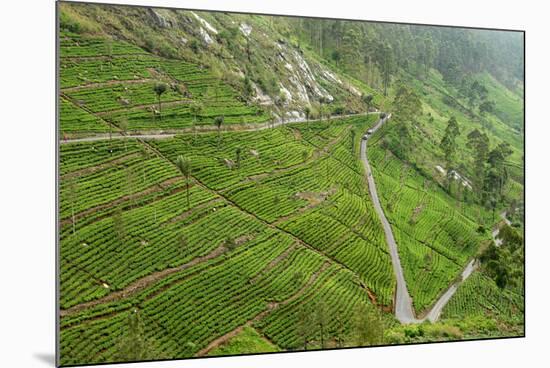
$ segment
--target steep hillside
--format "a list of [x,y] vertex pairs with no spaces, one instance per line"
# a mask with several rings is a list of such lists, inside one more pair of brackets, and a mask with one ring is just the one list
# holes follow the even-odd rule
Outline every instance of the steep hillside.
[[[153,54],[164,59],[181,59],[205,69],[207,73],[233,87],[247,103],[260,106],[265,110],[273,111],[277,119],[304,118],[304,108],[309,105],[313,111],[312,116],[316,116],[323,102],[332,113],[356,112],[364,111],[365,107],[361,100],[361,93],[376,93],[365,85],[345,77],[321,62],[288,35],[288,31],[278,32],[280,23],[269,17],[179,10],[117,7],[94,5],[84,7],[74,4],[65,4],[61,11],[61,30],[96,36],[113,43],[111,54],[114,58],[119,54],[123,56],[140,52],[136,49],[126,50],[121,42],[137,45],[142,49],[142,54]],[[84,50],[75,50],[71,56],[86,55]],[[154,66],[146,63],[142,67],[149,68]],[[145,75],[147,71],[142,71],[138,76]]]
[[[421,342],[523,334],[523,209],[524,175],[522,58],[520,34],[401,25],[88,4],[60,3],[59,57],[60,183],[59,203],[60,347],[63,365]],[[403,299],[409,316],[399,315]]]

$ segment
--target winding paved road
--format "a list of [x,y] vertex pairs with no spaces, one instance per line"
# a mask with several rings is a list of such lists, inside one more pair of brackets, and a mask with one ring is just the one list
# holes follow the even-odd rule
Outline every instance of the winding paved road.
[[[439,298],[426,313],[423,318],[417,318],[414,312],[411,298],[409,294],[401,265],[396,243],[392,231],[391,226],[384,213],[377,193],[376,186],[370,165],[367,156],[367,144],[368,140],[363,139],[361,142],[361,159],[365,168],[369,190],[374,207],[382,223],[386,239],[389,249],[397,284],[395,296],[395,317],[402,323],[408,324],[413,323],[420,323],[426,320],[433,322],[438,320],[443,309],[457,290],[461,283],[469,277],[478,266],[477,260],[473,259],[469,262],[463,271],[460,280],[452,284]],[[391,113],[385,118],[381,119],[371,128],[373,133],[377,131],[387,120],[391,118]],[[492,232],[495,243],[499,232],[498,228]],[[501,215],[506,222],[505,212]]]
[[[395,314],[397,319],[403,323],[412,323],[417,322],[413,309],[411,300],[404,277],[397,249],[397,245],[394,238],[391,226],[384,213],[377,193],[376,186],[370,165],[366,154],[367,148],[367,140],[362,139],[360,152],[362,161],[366,171],[369,191],[374,207],[382,223],[386,239],[389,249],[395,276],[396,276],[397,286],[395,297]],[[380,119],[372,129],[372,133],[376,132],[391,116],[391,113],[387,117]]]
[[[477,267],[476,259],[471,260],[462,272],[462,280],[454,283],[439,298],[423,318],[416,318],[412,304],[412,300],[409,294],[401,265],[397,247],[390,224],[385,215],[379,200],[373,175],[367,156],[367,140],[362,140],[360,152],[361,158],[366,171],[369,190],[374,207],[382,223],[392,262],[397,284],[395,296],[395,316],[402,323],[408,324],[413,323],[420,323],[426,320],[433,322],[437,321],[443,309],[463,281],[470,276]],[[227,125],[223,131],[257,131],[294,123],[305,123],[305,118],[277,122],[273,124],[266,123],[262,124],[236,124],[232,126]],[[173,132],[166,132],[139,134],[128,134],[124,135],[117,133],[112,135],[112,139],[136,138],[141,139],[164,139],[173,138],[176,134],[193,133],[193,128],[187,128]],[[94,136],[70,139],[61,139],[61,144],[78,142],[97,141],[109,139],[109,134],[100,134]],[[381,119],[371,128],[374,134],[392,115],[388,114],[385,118]],[[207,132],[216,130],[215,126],[199,126],[196,132]],[[332,117],[334,119],[365,115],[367,113],[344,115]],[[497,243],[498,228],[491,233]],[[367,114],[379,114],[379,112],[370,112]],[[500,215],[508,222],[504,214]],[[313,122],[317,120],[309,120]]]

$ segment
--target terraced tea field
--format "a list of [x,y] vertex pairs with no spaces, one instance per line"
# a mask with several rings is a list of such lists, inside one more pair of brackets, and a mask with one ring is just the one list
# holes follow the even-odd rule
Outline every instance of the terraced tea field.
[[405,165],[388,151],[384,151],[378,144],[369,145],[368,153],[373,166],[373,171],[382,203],[396,239],[408,289],[413,301],[413,306],[418,314],[427,309],[435,300],[457,277],[470,259],[474,257],[481,242],[490,240],[489,235],[481,235],[477,232],[478,223],[472,215],[476,212],[463,203],[458,206],[455,200],[412,168]]
[[[241,101],[234,89],[214,76],[206,67],[178,60],[164,59],[122,41],[108,41],[103,38],[86,38],[70,33],[61,33],[60,69],[61,115],[61,133],[68,137],[94,132],[119,131],[121,127],[126,131],[161,130],[179,129],[199,125],[212,125],[216,116],[225,116],[224,124],[265,122],[269,119],[266,113]],[[160,97],[152,90],[156,83],[163,83],[169,87]],[[195,103],[204,107],[196,113],[191,107]]]
[[[386,119],[378,112],[340,108],[339,116],[325,116],[276,122],[273,111],[245,96],[232,78],[221,79],[214,67],[158,56],[118,37],[84,36],[64,31],[60,33],[59,108],[59,180],[60,345],[62,366],[120,361],[121,348],[129,330],[129,321],[139,316],[143,326],[140,338],[155,355],[144,359],[174,358],[380,344],[403,319],[398,318],[400,287],[405,279],[411,318],[404,322],[421,323],[437,301],[458,280],[465,267],[492,239],[479,225],[492,226],[490,211],[474,203],[458,200],[447,193],[435,178],[397,158],[380,139]],[[521,295],[510,291],[502,293],[491,278],[476,270],[443,308],[442,320],[452,323],[493,313],[505,324],[520,325],[523,314]],[[442,132],[444,107],[438,98],[447,93],[437,76],[429,74],[426,81],[438,92],[428,107],[437,121],[430,127],[437,138]],[[358,343],[357,319],[372,317],[368,327],[381,323],[379,340]],[[522,193],[517,166],[509,174],[517,179],[506,187],[507,193]],[[495,135],[503,140],[514,130],[499,120],[495,124]],[[351,100],[367,97],[334,78]],[[518,163],[522,144],[514,137],[512,164]],[[519,118],[516,107],[497,111],[499,116]],[[279,95],[273,103],[284,109],[291,103]],[[389,101],[378,92],[375,101],[383,108]],[[425,142],[425,152],[439,150],[433,142]],[[374,127],[376,131],[367,139],[363,134]],[[317,93],[311,85],[305,95]],[[268,82],[255,80],[254,88]],[[304,75],[312,71],[300,64]],[[513,97],[501,95],[503,102]]]
[[[390,260],[377,217],[369,200],[362,170],[355,157],[360,136],[351,130],[364,131],[377,119],[375,115],[319,123],[301,124],[257,131],[222,133],[220,143],[218,133],[185,134],[169,139],[125,139],[61,144],[61,336],[64,365],[80,361],[99,362],[116,359],[116,342],[129,313],[137,307],[147,324],[147,336],[154,338],[163,354],[174,358],[205,354],[244,326],[266,336],[279,349],[298,349],[300,345],[293,322],[299,309],[322,301],[330,312],[349,316],[357,302],[391,308],[394,283]],[[191,166],[188,206],[186,180],[174,164],[180,154],[190,159]],[[343,318],[344,324],[327,326],[330,337],[349,329],[351,318]],[[234,156],[237,149],[241,151],[239,159]]]

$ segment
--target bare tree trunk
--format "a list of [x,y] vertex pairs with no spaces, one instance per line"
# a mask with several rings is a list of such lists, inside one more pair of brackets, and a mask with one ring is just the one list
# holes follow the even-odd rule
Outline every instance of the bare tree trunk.
[[75,205],[71,206],[72,218],[72,222],[73,236],[76,232],[76,222],[75,217],[74,206]]
[[161,99],[159,94],[158,98],[159,112],[159,116],[160,120],[162,120],[162,116],[161,103]]
[[189,179],[187,176],[186,181],[187,203],[188,210],[190,207],[189,190]]

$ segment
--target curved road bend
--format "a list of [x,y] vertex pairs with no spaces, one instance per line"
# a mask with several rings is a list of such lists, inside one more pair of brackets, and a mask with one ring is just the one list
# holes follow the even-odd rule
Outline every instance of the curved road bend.
[[[461,283],[469,277],[478,266],[477,260],[473,259],[468,263],[462,272],[461,276],[461,280],[453,283],[439,298],[427,312],[423,318],[416,318],[412,304],[412,300],[408,292],[401,265],[396,243],[392,231],[391,226],[388,221],[381,206],[372,172],[367,156],[367,140],[361,140],[361,159],[365,168],[370,193],[374,207],[382,223],[386,239],[389,249],[393,267],[396,278],[397,286],[395,297],[395,317],[402,323],[420,323],[426,320],[433,322],[438,320],[443,309],[457,290]],[[376,125],[371,128],[373,133],[377,131],[387,120],[391,118],[391,113],[387,117],[379,120]],[[498,227],[492,234],[495,241],[497,243]],[[504,213],[500,216],[508,223]]]
[[[397,287],[395,299],[395,314],[397,319],[403,323],[420,323],[427,319],[434,322],[439,318],[442,310],[456,291],[461,282],[467,278],[478,267],[475,259],[471,261],[462,272],[462,281],[453,284],[436,302],[428,312],[424,318],[420,319],[416,318],[412,305],[412,301],[408,292],[401,265],[396,243],[392,231],[391,226],[384,213],[379,200],[374,179],[366,154],[367,140],[361,140],[361,159],[365,168],[370,194],[376,211],[382,223],[389,248],[393,267],[397,282]],[[141,134],[129,135],[112,135],[113,139],[135,138],[152,139],[162,139],[171,138],[178,134],[189,131],[185,130],[176,133]],[[104,140],[109,139],[109,134],[72,139],[61,140],[60,144],[79,142]],[[268,124],[259,124],[255,126],[243,127],[242,131],[256,131],[266,129],[270,127]],[[389,113],[385,118],[381,119],[371,128],[373,133],[381,127],[392,116]],[[289,124],[306,122],[303,118],[290,121],[284,121],[276,122],[273,127]],[[331,117],[334,119],[355,116],[366,115],[366,113]],[[198,131],[209,131],[214,129],[211,126],[202,126]],[[496,229],[493,233],[494,239],[499,234]],[[367,114],[379,114],[379,112],[370,112]],[[310,120],[311,123],[316,120]],[[506,220],[504,213],[503,218]]]
[[[476,259],[472,259],[463,271],[461,275],[461,280],[453,284],[440,298],[433,306],[431,310],[428,313],[425,318],[433,322],[437,321],[444,307],[448,302],[452,296],[456,291],[462,282],[468,278],[479,265]],[[497,226],[492,233],[493,239],[496,245],[499,246],[502,244],[502,239],[497,238],[501,228]],[[503,220],[506,224],[510,225],[511,223],[506,217],[506,212],[502,212],[500,215]]]
[[[370,165],[366,154],[367,144],[367,140],[362,139],[360,152],[362,161],[366,171],[369,191],[375,209],[382,223],[386,239],[389,249],[395,276],[396,276],[397,288],[395,296],[395,315],[398,320],[403,323],[413,323],[418,322],[413,312],[412,301],[408,292],[401,265],[396,243],[392,231],[391,226],[384,213],[380,203]],[[387,117],[380,119],[372,129],[372,133],[376,132],[391,116],[391,113]]]

